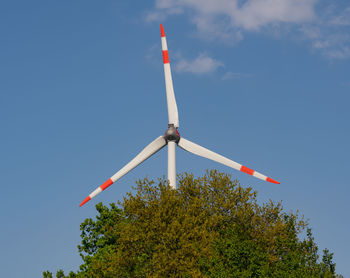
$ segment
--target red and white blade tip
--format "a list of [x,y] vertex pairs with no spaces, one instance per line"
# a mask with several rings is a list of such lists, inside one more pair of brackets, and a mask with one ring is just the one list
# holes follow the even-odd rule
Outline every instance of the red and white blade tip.
[[279,182],[268,177],[267,177],[266,181],[277,184],[280,184],[280,182]]
[[108,179],[107,181],[100,186],[87,197],[81,202],[80,207],[82,206],[89,201],[98,194],[105,190],[107,188],[111,185],[113,184],[113,180],[112,179]]
[[241,165],[240,171],[245,173],[256,177],[264,180],[271,183],[279,184],[281,183],[275,180],[265,176],[245,166]]
[[91,200],[91,197],[89,196],[83,200],[79,206],[81,207],[82,206],[86,203]]
[[164,29],[162,24],[160,24],[161,36],[161,37],[165,37],[165,34]]

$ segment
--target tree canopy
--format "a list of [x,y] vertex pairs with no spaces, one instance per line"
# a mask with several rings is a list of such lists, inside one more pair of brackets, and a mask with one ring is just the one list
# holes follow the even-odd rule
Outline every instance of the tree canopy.
[[[177,189],[173,190],[164,178],[156,181],[146,179],[138,181],[134,193],[128,193],[121,202],[107,206],[100,203],[96,205],[97,213],[96,219],[87,219],[80,225],[82,242],[78,247],[83,263],[78,271],[65,276],[61,269],[56,274],[57,278],[69,278],[149,277],[322,277],[342,277],[335,274],[335,263],[333,263],[333,255],[328,249],[324,249],[322,260],[319,256],[318,249],[307,223],[296,213],[285,213],[280,202],[270,201],[260,205],[257,201],[257,192],[248,187],[242,187],[237,180],[232,180],[229,175],[212,170],[202,177],[196,178],[190,174],[179,176]],[[43,278],[52,278],[53,274],[48,271],[43,273]],[[301,238],[302,232],[306,232],[305,238]]]

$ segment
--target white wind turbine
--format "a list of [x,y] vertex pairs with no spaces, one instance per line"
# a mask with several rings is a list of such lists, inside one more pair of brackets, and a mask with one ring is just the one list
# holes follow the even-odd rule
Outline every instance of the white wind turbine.
[[162,25],[160,25],[164,68],[168,114],[168,128],[163,136],[160,136],[153,141],[147,146],[132,160],[109,179],[90,194],[79,206],[83,205],[122,177],[168,144],[168,179],[171,187],[176,188],[176,155],[175,151],[176,145],[189,152],[215,161],[263,180],[273,183],[279,184],[279,182],[229,159],[181,137],[177,129],[179,127],[178,112],[177,106],[174,93],[172,78],[170,66],[166,39],[164,30]]

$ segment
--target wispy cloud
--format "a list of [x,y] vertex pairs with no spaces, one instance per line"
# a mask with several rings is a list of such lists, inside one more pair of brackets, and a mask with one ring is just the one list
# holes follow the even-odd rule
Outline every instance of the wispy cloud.
[[350,45],[350,41],[348,37],[350,22],[350,5],[346,6],[340,6],[339,2],[335,1],[328,5],[320,5],[320,0],[202,0],[155,0],[155,5],[154,10],[148,13],[146,20],[150,21],[162,19],[168,16],[181,15],[188,16],[189,20],[195,25],[198,37],[208,40],[220,40],[231,44],[235,44],[242,40],[246,32],[261,32],[281,37],[285,37],[289,35],[293,36],[297,35],[302,39],[314,50],[319,51],[323,55],[331,59],[345,59],[350,57],[349,49]]
[[328,23],[331,25],[338,26],[349,26],[350,24],[350,7],[347,7],[342,11],[335,15],[330,19]]
[[224,67],[223,63],[217,60],[210,57],[206,54],[204,53],[200,53],[196,58],[192,60],[188,60],[181,57],[177,61],[174,68],[176,72],[182,73],[187,72],[192,73],[197,75],[201,75],[211,73],[216,71],[219,67]]
[[315,22],[303,24],[299,30],[304,39],[308,42],[312,49],[317,51],[329,59],[334,60],[350,59],[350,35],[349,31],[350,21],[350,6],[345,8],[336,6],[333,4],[327,6],[322,10],[319,11],[318,19]]
[[[170,61],[172,68],[178,73],[191,73],[197,75],[203,75],[212,73],[216,71],[221,67],[224,67],[224,64],[222,62],[211,57],[206,53],[200,53],[196,58],[192,59],[184,58],[180,51],[173,50],[170,54],[171,54]],[[161,52],[159,49],[159,44],[155,44],[148,48],[145,54],[145,58],[151,63],[157,65],[161,62],[162,56]]]

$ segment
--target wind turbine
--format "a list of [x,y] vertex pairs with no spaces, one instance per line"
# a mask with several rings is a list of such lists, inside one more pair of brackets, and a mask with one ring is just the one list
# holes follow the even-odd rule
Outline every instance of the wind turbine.
[[207,149],[180,136],[178,131],[179,123],[177,106],[174,93],[171,71],[169,60],[167,44],[164,30],[162,24],[160,26],[164,69],[167,101],[168,117],[168,128],[163,136],[160,136],[153,141],[148,145],[133,159],[104,183],[92,192],[80,205],[80,207],[107,188],[137,166],[167,145],[168,145],[168,180],[171,187],[176,189],[176,152],[175,154],[176,145],[185,150],[196,155],[204,157],[220,163],[232,168],[269,182],[278,184],[280,183],[262,174]]

